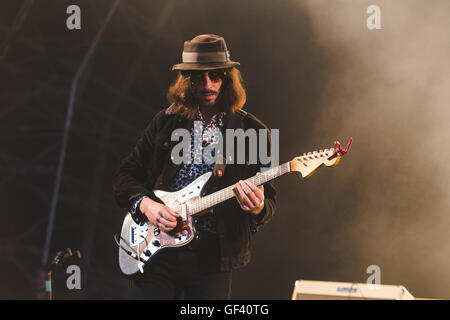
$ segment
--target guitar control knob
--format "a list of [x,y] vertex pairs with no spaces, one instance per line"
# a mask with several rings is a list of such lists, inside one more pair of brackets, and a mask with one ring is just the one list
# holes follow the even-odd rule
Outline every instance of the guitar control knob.
[[157,236],[160,234],[160,229],[156,227],[153,229],[153,232],[156,237]]
[[160,246],[160,241],[157,239],[153,239],[152,242],[153,246],[158,247]]
[[143,254],[149,257],[150,255],[151,257],[151,251],[147,249],[148,250],[146,250],[142,253],[145,253]]

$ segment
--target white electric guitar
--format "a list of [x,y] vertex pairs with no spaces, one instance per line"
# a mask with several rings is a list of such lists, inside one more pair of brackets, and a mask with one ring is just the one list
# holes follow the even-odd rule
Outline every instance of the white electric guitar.
[[[225,201],[236,195],[233,185],[202,197],[201,193],[203,188],[213,173],[209,172],[199,177],[183,189],[175,192],[170,192],[159,190],[154,191],[155,195],[169,208],[180,215],[181,219],[175,229],[169,232],[164,232],[149,222],[138,224],[132,219],[131,214],[127,213],[122,226],[120,239],[115,238],[119,246],[119,264],[122,271],[125,275],[133,275],[140,271],[143,272],[144,266],[150,262],[153,256],[165,248],[185,246],[195,238],[195,231],[193,227],[192,217],[203,214],[216,205]],[[322,164],[329,167],[337,165],[341,158],[347,151],[352,141],[351,138],[346,150],[342,149],[338,141],[334,143],[338,147],[307,153],[281,165],[267,170],[246,180],[257,185],[261,185],[287,173],[299,171],[303,178],[309,178]],[[187,231],[182,234],[183,230]]]

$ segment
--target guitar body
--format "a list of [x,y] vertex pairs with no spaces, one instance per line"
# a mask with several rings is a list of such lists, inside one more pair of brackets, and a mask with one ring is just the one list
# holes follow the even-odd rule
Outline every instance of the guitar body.
[[[185,217],[185,221],[180,221],[175,229],[167,233],[162,231],[149,222],[138,224],[133,220],[131,214],[127,213],[122,226],[119,253],[119,264],[123,273],[130,276],[135,274],[140,271],[142,272],[144,267],[154,255],[166,248],[180,247],[186,245],[192,241],[196,236],[192,221],[192,217],[186,209],[188,202],[200,197],[203,188],[213,173],[208,172],[198,178],[181,190],[174,192],[170,192],[159,190],[154,191],[155,195],[167,206],[175,212]],[[175,234],[183,230],[187,230],[187,234],[175,238]]]

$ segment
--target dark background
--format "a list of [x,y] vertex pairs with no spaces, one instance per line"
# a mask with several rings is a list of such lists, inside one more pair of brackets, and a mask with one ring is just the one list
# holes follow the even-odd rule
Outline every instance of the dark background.
[[[277,180],[278,210],[272,221],[253,237],[253,259],[249,266],[234,273],[233,299],[290,299],[296,279],[366,283],[368,265],[380,266],[382,284],[403,284],[415,297],[450,298],[449,181],[448,161],[450,80],[449,1],[389,0],[314,0],[278,1],[273,0],[205,1],[200,0],[130,1],[122,0],[114,12],[78,84],[50,250],[49,261],[60,250],[70,247],[82,251],[82,290],[75,293],[56,292],[54,298],[125,299],[130,297],[127,280],[121,277],[113,234],[120,231],[123,213],[113,202],[111,180],[120,160],[128,153],[152,116],[168,104],[164,95],[175,76],[170,67],[180,61],[184,41],[204,32],[225,36],[232,60],[240,61],[248,96],[246,110],[255,114],[271,128],[280,129],[280,161],[285,162],[305,152],[332,147],[335,139],[345,144],[351,136],[354,140],[349,154],[334,169],[322,169],[307,181],[294,174]],[[7,0],[0,3],[0,196],[2,205],[0,231],[0,299],[28,299],[43,298],[39,280],[46,232],[72,81],[114,2],[110,0],[81,1]],[[370,30],[366,27],[367,7],[372,4],[381,6],[382,30]],[[66,8],[74,3],[81,7],[81,30],[68,30]],[[64,280],[64,269],[55,271]]]

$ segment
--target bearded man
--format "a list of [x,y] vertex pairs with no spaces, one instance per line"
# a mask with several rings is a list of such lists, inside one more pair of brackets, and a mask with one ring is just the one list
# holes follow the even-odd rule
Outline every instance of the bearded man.
[[[231,199],[216,206],[206,214],[193,219],[197,238],[187,246],[162,250],[146,265],[143,273],[134,277],[134,283],[145,299],[231,299],[232,271],[248,264],[250,260],[251,236],[273,217],[275,210],[275,190],[271,182],[258,186],[245,180],[259,172],[263,164],[250,162],[249,141],[245,140],[245,163],[233,163],[224,157],[218,161],[192,161],[202,156],[192,142],[190,161],[177,165],[173,160],[172,149],[177,143],[170,138],[176,129],[189,129],[192,140],[200,135],[202,147],[214,146],[218,144],[217,132],[224,134],[226,129],[267,130],[268,135],[266,150],[270,150],[270,133],[266,126],[253,115],[242,110],[246,101],[246,93],[243,87],[241,74],[237,68],[239,63],[231,60],[224,38],[216,35],[204,34],[184,43],[182,63],[174,65],[172,69],[179,73],[169,89],[167,97],[171,105],[154,116],[131,152],[122,162],[115,176],[113,189],[115,198],[120,207],[128,209],[136,222],[148,221],[163,232],[172,232],[180,221],[180,212],[174,212],[159,199],[152,190],[157,189],[172,191],[180,190],[206,172],[213,172],[212,177],[202,190],[202,196],[235,184],[237,200]],[[224,155],[212,152],[215,160]]]

